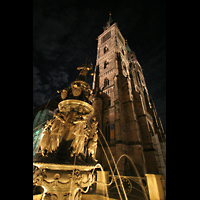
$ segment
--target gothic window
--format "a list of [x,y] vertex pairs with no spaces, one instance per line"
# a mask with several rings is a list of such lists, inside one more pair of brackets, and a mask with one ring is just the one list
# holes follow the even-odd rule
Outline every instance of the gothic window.
[[104,87],[105,87],[109,85],[109,81],[108,78],[105,78],[104,81]]
[[104,48],[104,54],[108,51],[108,47],[106,45]]
[[101,40],[101,44],[102,44],[111,37],[111,31],[110,31],[105,35],[103,36]]
[[106,61],[104,63],[104,70],[106,68],[109,63]]
[[133,76],[131,72],[130,75],[131,81],[133,78]]
[[109,145],[110,141],[110,126],[108,122],[107,121],[105,128],[105,136],[106,140],[108,143]]

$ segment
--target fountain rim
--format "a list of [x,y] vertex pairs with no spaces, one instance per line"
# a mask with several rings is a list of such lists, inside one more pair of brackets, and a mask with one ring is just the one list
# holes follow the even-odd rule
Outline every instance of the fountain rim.
[[53,170],[72,170],[76,169],[82,171],[90,171],[95,168],[94,167],[93,165],[71,165],[63,164],[49,163],[33,162],[33,165],[38,166],[36,167],[43,168]]
[[88,116],[94,113],[94,109],[93,106],[88,103],[87,102],[75,99],[69,99],[61,101],[58,105],[59,111],[63,105],[66,109],[67,106],[74,106],[78,108],[79,106],[83,106],[84,109],[90,112],[88,113],[86,113],[85,116]]

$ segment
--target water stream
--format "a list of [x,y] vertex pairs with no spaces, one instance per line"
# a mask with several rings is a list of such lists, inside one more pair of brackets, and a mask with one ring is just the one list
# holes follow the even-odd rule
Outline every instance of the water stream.
[[[108,144],[100,128],[98,127],[99,130],[107,146],[112,159],[115,166],[115,168],[117,172],[120,182],[121,187],[124,194],[126,200],[128,200],[127,195],[125,191],[124,187],[120,174],[116,163],[112,153]],[[108,159],[106,160],[110,163]],[[120,194],[120,193],[118,190],[119,194]],[[117,184],[116,185],[117,187]]]
[[139,178],[139,180],[140,186],[141,186],[146,199],[147,200],[149,200],[146,193],[145,189],[143,185],[142,180],[136,167],[133,161],[127,154],[122,154],[124,155],[121,155],[117,162],[117,164],[118,164],[122,157],[127,157],[131,163],[134,168],[138,178]]

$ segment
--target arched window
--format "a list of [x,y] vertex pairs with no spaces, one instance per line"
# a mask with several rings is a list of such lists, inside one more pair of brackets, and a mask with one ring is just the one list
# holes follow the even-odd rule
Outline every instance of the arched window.
[[104,87],[105,87],[109,85],[109,81],[108,78],[105,78],[104,81]]
[[109,63],[106,61],[104,63],[104,70],[106,68]]
[[106,45],[104,48],[104,54],[108,51],[108,47]]

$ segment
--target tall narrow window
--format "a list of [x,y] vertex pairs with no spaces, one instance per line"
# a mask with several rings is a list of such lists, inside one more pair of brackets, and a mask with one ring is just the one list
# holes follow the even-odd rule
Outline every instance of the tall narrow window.
[[106,61],[104,63],[104,70],[106,68],[109,63]]
[[108,50],[108,47],[106,45],[104,48],[104,52],[105,54]]
[[108,78],[105,78],[104,81],[104,87],[105,87],[109,85],[109,81]]
[[107,121],[105,128],[105,136],[106,140],[108,143],[109,145],[110,141],[110,126],[108,122]]

